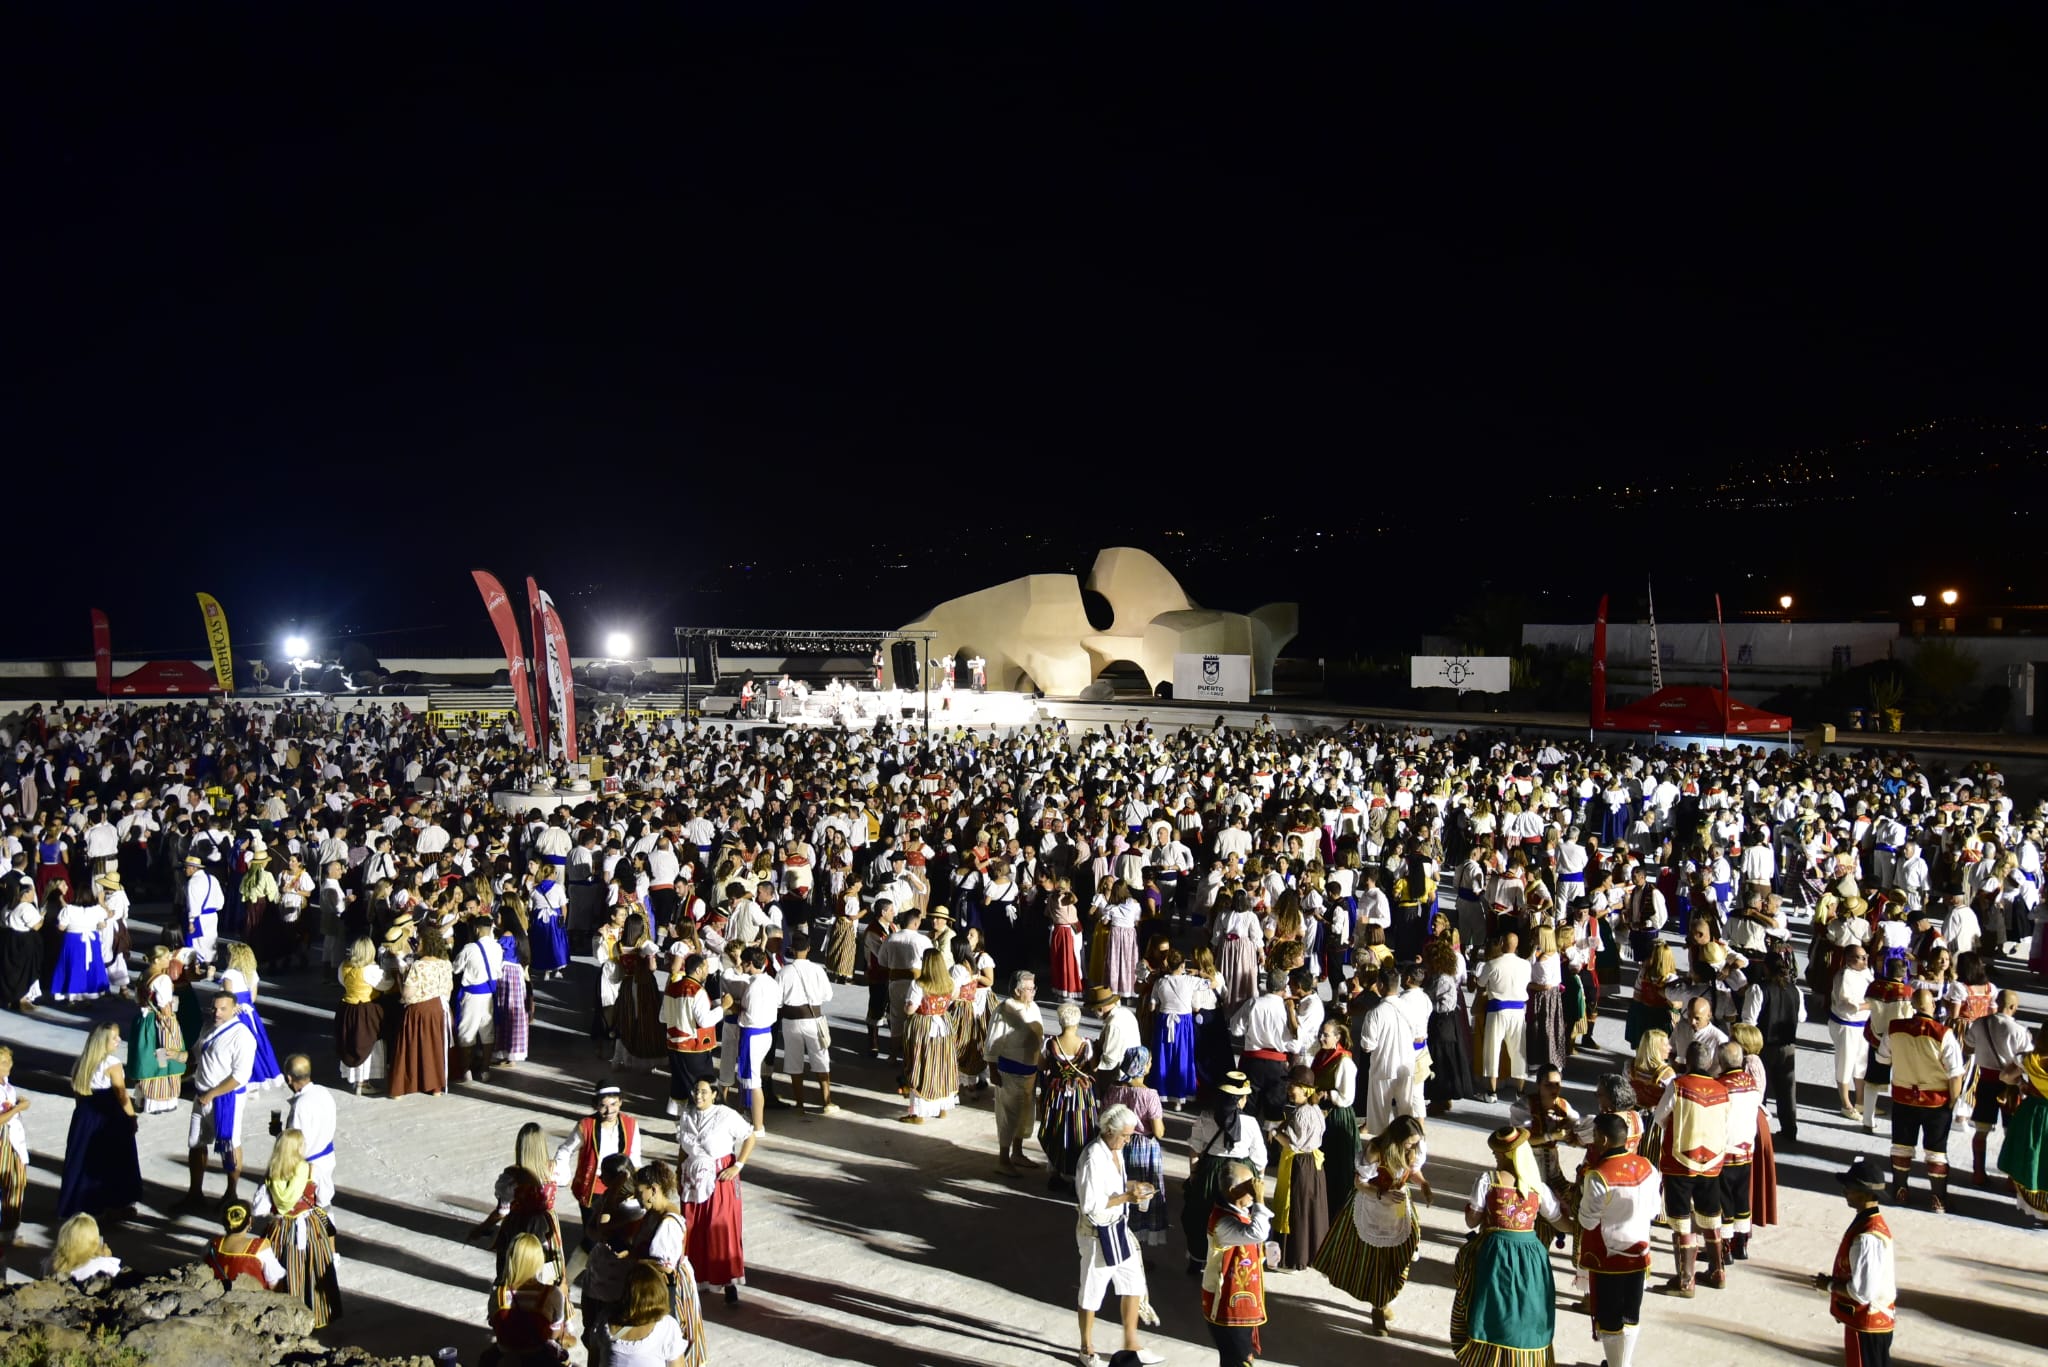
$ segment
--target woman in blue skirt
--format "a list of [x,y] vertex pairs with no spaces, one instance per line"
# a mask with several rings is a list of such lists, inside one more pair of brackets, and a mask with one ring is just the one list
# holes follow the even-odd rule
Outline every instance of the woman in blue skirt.
[[59,1196],[58,1221],[83,1213],[99,1216],[132,1208],[141,1196],[141,1182],[136,1141],[137,1118],[128,1093],[119,1028],[113,1021],[94,1025],[73,1070],[72,1085],[75,1101],[65,1149],[65,1166]]
[[1167,949],[1162,961],[1162,970],[1153,980],[1147,993],[1153,1021],[1152,1056],[1156,1063],[1156,1090],[1165,1105],[1179,1111],[1199,1091],[1196,1053],[1196,1018],[1203,986],[1202,980],[1187,970],[1186,960],[1179,950]]

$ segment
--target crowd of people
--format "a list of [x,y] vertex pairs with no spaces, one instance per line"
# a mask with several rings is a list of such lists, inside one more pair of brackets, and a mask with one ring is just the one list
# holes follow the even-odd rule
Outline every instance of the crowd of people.
[[[592,961],[587,1033],[610,1078],[552,1154],[538,1124],[522,1128],[484,1224],[498,1264],[486,1311],[497,1363],[548,1362],[577,1340],[593,1362],[707,1362],[703,1291],[736,1305],[745,1284],[743,1173],[777,1112],[835,1114],[830,1006],[864,990],[865,1054],[892,1063],[904,1124],[941,1126],[969,1099],[988,1099],[1003,1177],[1036,1170],[1077,1205],[1080,1358],[1102,1363],[1094,1317],[1114,1291],[1125,1359],[1153,1363],[1147,1253],[1179,1233],[1223,1367],[1257,1353],[1268,1273],[1318,1273],[1387,1327],[1417,1257],[1432,1126],[1484,1124],[1494,1162],[1468,1195],[1448,1339],[1467,1367],[1533,1367],[1551,1357],[1559,1256],[1612,1364],[1631,1361],[1654,1245],[1667,1240],[1670,1296],[1724,1289],[1776,1213],[1775,1154],[1800,1146],[1794,1051],[1801,1022],[1827,1018],[1842,1116],[1871,1127],[1888,1107],[1892,1161],[1841,1175],[1855,1220],[1823,1282],[1852,1363],[1884,1360],[1896,1291],[1882,1204],[1908,1203],[1918,1161],[1935,1211],[1947,1208],[1952,1128],[1971,1126],[1972,1182],[2009,1184],[2024,1220],[2048,1225],[2048,1063],[2007,984],[2048,970],[2040,891],[2043,808],[2023,809],[1981,765],[1941,774],[1902,758],[1598,745],[1353,724],[1341,730],[1035,726],[989,732],[701,727],[598,713],[584,731],[614,779],[515,811],[493,800],[542,768],[496,725],[435,732],[416,714],[199,702],[24,713],[0,756],[6,859],[0,1001],[17,1012],[123,996],[133,1015],[94,1026],[76,1060],[51,1274],[86,1278],[113,1271],[100,1234],[142,1199],[136,1140],[152,1115],[188,1108],[189,1204],[220,1219],[208,1260],[222,1280],[285,1288],[325,1324],[343,1310],[334,1216],[335,1106],[307,1053],[277,1057],[261,1011],[267,985],[312,973],[336,988],[328,1075],[358,1095],[436,1095],[528,1062],[536,989]],[[0,1051],[0,1249],[13,1242],[26,1184],[29,1105]],[[242,1135],[262,1093],[278,1097],[271,1159],[243,1202]],[[1168,1195],[1167,1115],[1193,1112],[1177,1214]],[[662,1105],[677,1126],[673,1158],[649,1158],[634,1108]],[[158,944],[130,934],[131,896],[172,909]],[[1595,1085],[1582,1107],[1566,1099],[1567,1064],[1590,1057]],[[565,1186],[580,1223],[573,1248],[559,1223]]]

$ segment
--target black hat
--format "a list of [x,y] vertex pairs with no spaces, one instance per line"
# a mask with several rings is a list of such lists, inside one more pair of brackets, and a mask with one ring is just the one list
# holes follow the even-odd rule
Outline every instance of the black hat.
[[1838,1182],[1845,1188],[1854,1188],[1876,1196],[1883,1193],[1890,1178],[1890,1169],[1868,1154],[1855,1157],[1847,1170],[1837,1175]]

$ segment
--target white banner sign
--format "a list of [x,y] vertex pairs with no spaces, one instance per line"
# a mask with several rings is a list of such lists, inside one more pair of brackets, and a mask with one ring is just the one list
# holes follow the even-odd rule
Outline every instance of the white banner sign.
[[1251,656],[1242,654],[1175,654],[1173,688],[1175,701],[1197,700],[1233,703],[1248,703],[1251,692]]
[[1510,657],[1432,656],[1413,656],[1411,660],[1411,688],[1452,688],[1462,693],[1470,691],[1504,693],[1510,689]]

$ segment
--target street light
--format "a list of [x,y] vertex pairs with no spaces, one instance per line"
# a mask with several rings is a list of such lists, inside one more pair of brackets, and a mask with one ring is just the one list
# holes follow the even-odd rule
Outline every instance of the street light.
[[606,650],[608,658],[617,659],[630,658],[634,643],[632,638],[628,633],[615,631],[608,634],[606,638]]
[[1781,595],[1778,601],[1779,605],[1782,610],[1791,610],[1794,600],[1790,594],[1785,595]]
[[285,654],[295,660],[305,657],[309,649],[308,639],[300,635],[291,635],[284,638],[282,645]]
[[1941,601],[1946,606],[1953,606],[1957,603],[1959,595],[1955,589],[1944,589],[1940,595]]
[[1926,607],[1927,597],[1925,594],[1913,594],[1910,600],[1913,607],[1917,609]]

